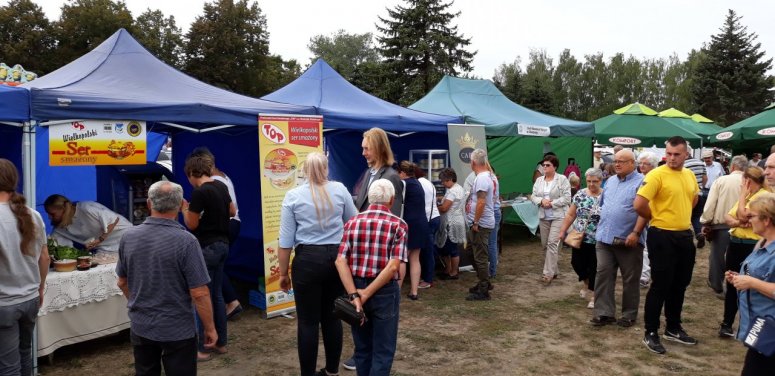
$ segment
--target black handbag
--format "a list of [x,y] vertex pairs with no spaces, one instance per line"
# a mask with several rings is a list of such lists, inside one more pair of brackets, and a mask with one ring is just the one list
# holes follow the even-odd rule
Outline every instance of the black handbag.
[[364,313],[356,311],[356,307],[350,301],[347,297],[341,296],[335,299],[333,312],[335,316],[352,326],[361,326],[361,321],[362,323],[364,317]]

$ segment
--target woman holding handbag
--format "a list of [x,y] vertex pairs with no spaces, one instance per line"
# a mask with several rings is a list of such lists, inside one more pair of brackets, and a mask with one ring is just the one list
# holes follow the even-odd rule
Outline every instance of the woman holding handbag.
[[594,286],[597,266],[595,244],[595,234],[600,217],[600,210],[599,199],[602,192],[601,186],[603,174],[599,168],[590,168],[585,173],[587,188],[578,191],[573,198],[560,230],[560,236],[572,249],[571,263],[579,279],[583,284],[580,294],[581,299],[590,296],[587,308],[594,309]]
[[[748,337],[757,337],[758,341],[753,347],[749,346],[742,371],[742,376],[772,374],[775,364],[775,357],[771,335],[766,334],[775,322],[775,195],[765,194],[756,198],[751,202],[747,211],[746,217],[754,233],[762,238],[754,247],[751,253],[742,264],[740,272],[729,270],[725,273],[725,279],[737,289],[740,314],[740,329],[737,334],[737,339],[743,341],[748,345]],[[753,326],[755,320],[758,326]]]

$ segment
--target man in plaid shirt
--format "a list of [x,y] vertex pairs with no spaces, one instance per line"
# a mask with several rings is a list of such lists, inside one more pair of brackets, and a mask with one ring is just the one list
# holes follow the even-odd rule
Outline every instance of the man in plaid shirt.
[[397,283],[400,262],[407,262],[406,248],[407,226],[403,220],[389,211],[394,201],[395,191],[392,183],[386,179],[378,179],[371,184],[368,191],[369,208],[349,220],[344,226],[344,232],[336,264],[343,285],[356,309],[365,313],[366,319],[360,326],[352,328],[355,351],[354,357],[358,375],[389,375],[396,348],[399,313],[400,289]]

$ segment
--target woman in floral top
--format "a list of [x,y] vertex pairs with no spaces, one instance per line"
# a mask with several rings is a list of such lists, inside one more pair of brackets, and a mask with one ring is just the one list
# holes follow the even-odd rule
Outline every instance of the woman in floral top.
[[580,297],[585,298],[589,296],[588,308],[594,308],[594,286],[596,271],[596,261],[595,234],[600,217],[600,210],[599,199],[602,192],[601,186],[603,174],[599,168],[590,168],[585,173],[587,188],[577,192],[573,199],[562,225],[560,233],[561,239],[565,239],[568,229],[572,226],[573,230],[584,233],[580,248],[573,248],[571,263],[574,269],[583,285],[580,291]]

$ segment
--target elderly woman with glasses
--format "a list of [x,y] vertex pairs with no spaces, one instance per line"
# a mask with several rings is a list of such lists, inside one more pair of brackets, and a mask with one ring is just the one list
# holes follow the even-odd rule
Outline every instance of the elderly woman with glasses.
[[[738,292],[738,302],[740,309],[740,328],[737,335],[738,340],[744,341],[756,317],[775,317],[775,194],[765,193],[752,200],[745,211],[745,218],[753,232],[761,238],[753,247],[753,251],[744,260],[740,269],[740,273],[729,269],[725,274],[726,280],[733,285]],[[749,349],[746,355],[742,372],[742,376],[771,374],[775,368],[775,356],[766,356],[753,349]]]
[[[659,158],[652,152],[645,151],[639,154],[637,158],[638,165],[637,166],[640,172],[645,176],[652,170],[659,166]],[[640,279],[640,288],[647,288],[650,283],[651,270],[648,257],[648,251],[644,244],[643,261],[642,271]]]
[[537,178],[534,184],[531,201],[539,207],[540,230],[542,245],[546,254],[543,271],[542,282],[548,284],[559,275],[558,265],[559,255],[558,251],[560,239],[560,231],[563,220],[571,203],[571,189],[569,181],[565,176],[556,172],[560,162],[555,155],[546,155],[543,160],[544,175]]
[[602,177],[602,171],[597,168],[590,168],[585,173],[587,188],[578,191],[574,196],[560,231],[560,238],[564,239],[567,231],[572,225],[573,230],[583,233],[583,237],[580,246],[572,249],[571,264],[579,279],[583,284],[580,294],[581,299],[589,297],[588,309],[594,308],[594,288],[597,264],[595,243],[596,245],[595,235],[600,216],[600,201]]
[[[764,185],[765,180],[762,169],[758,167],[747,167],[743,175],[739,199],[731,209],[726,216],[726,222],[730,227],[730,240],[726,255],[726,270],[739,270],[742,263],[751,253],[754,246],[761,238],[753,229],[748,217],[750,209],[750,203],[758,197],[769,192]],[[723,319],[720,325],[719,337],[734,337],[732,326],[738,310],[737,297],[737,291],[732,283],[728,282],[725,298]]]

